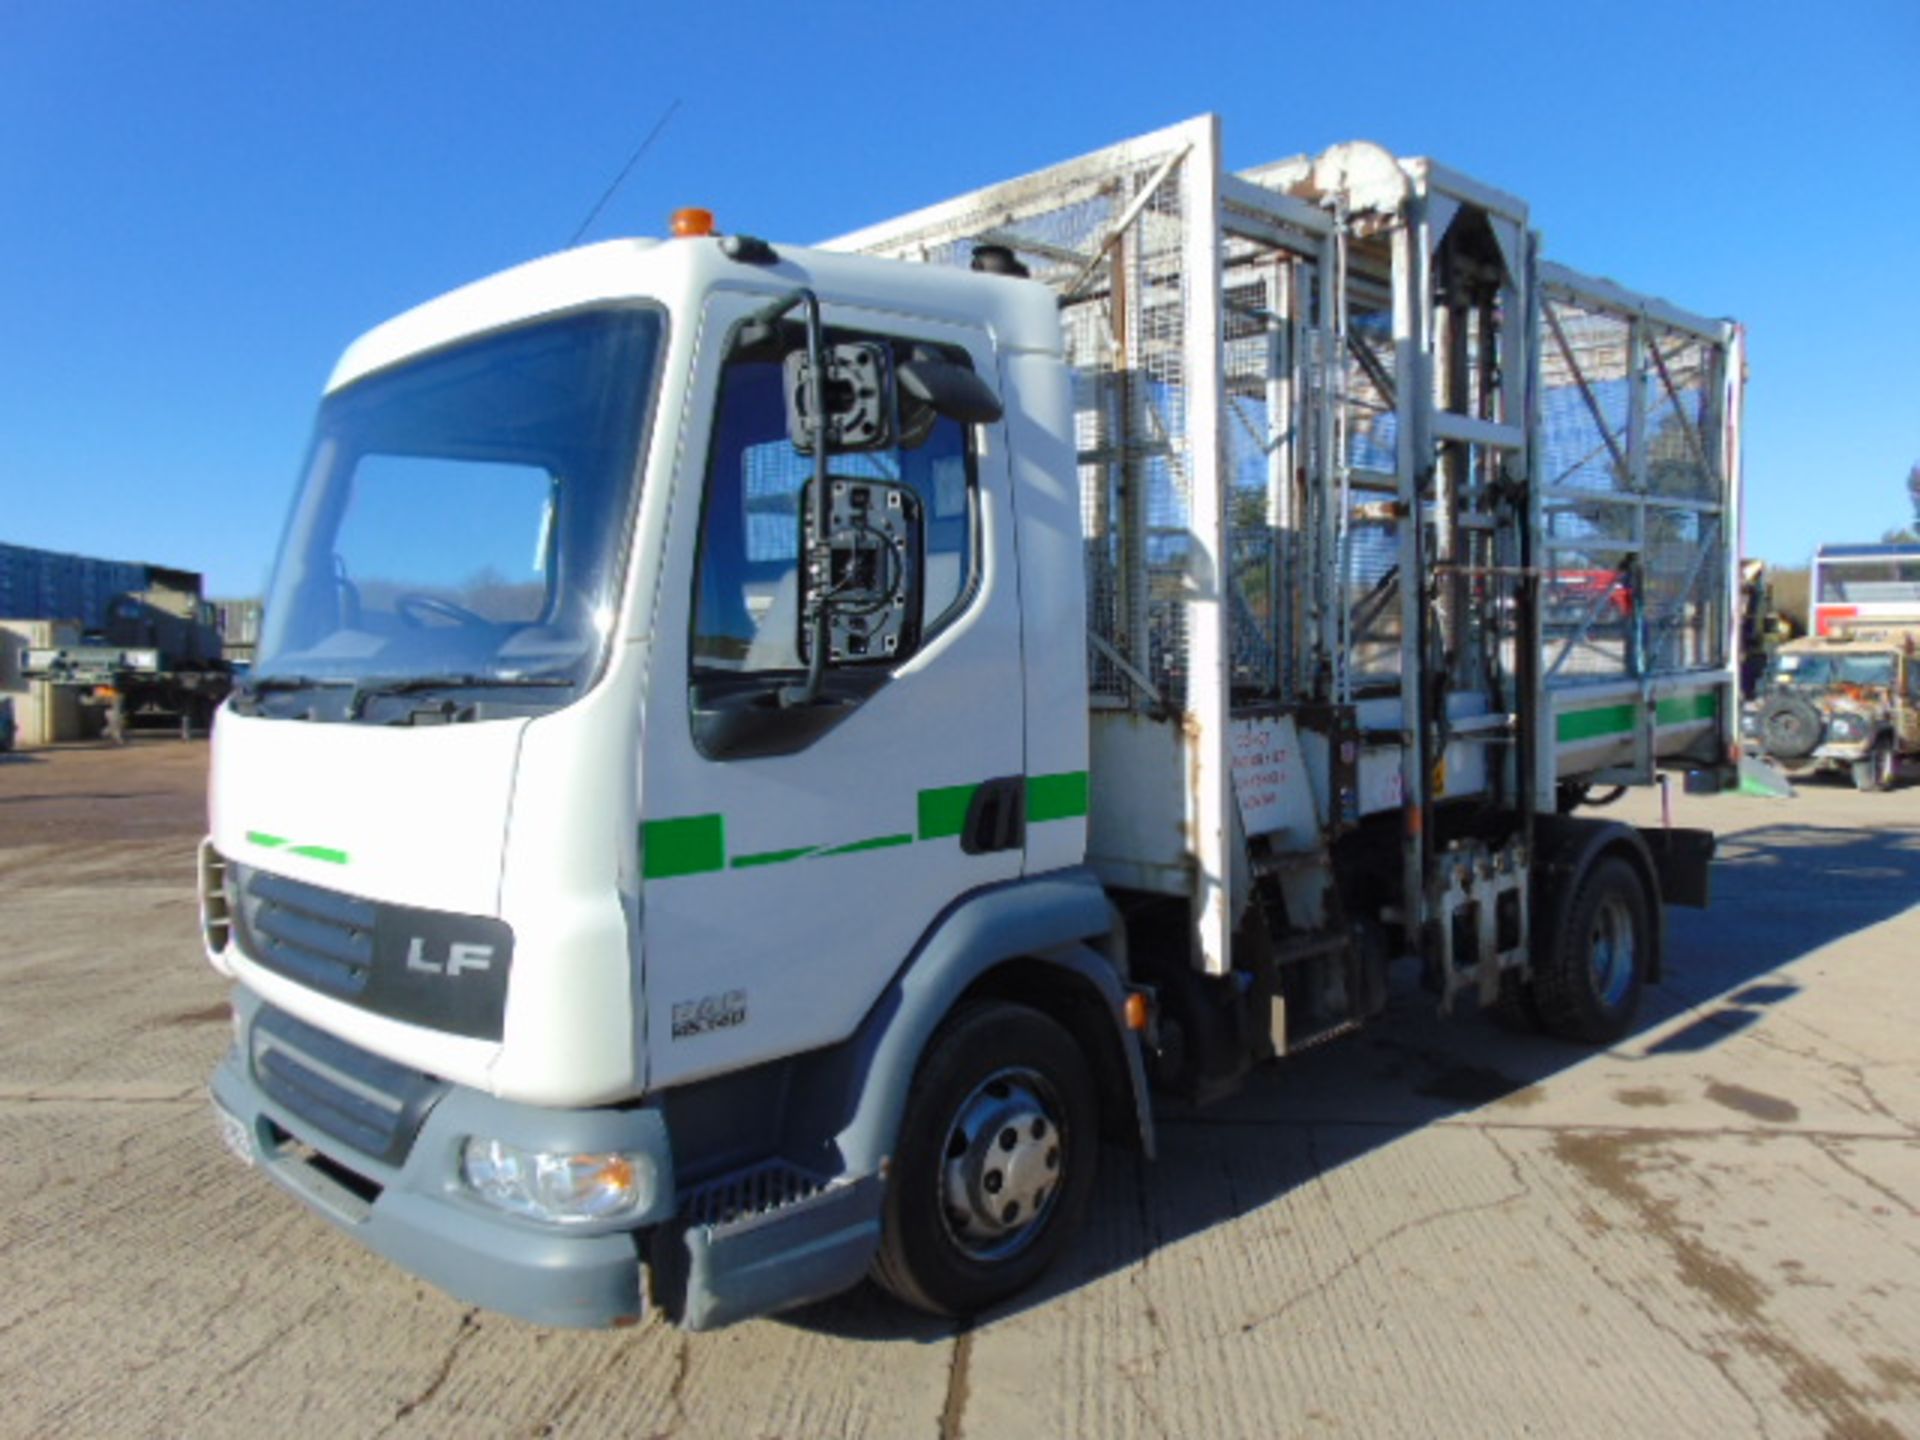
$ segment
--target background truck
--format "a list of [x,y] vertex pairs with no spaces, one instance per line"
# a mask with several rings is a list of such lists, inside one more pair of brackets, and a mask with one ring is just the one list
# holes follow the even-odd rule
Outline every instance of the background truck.
[[1253,1064],[1356,1028],[1383,1005],[1389,967],[1404,958],[1440,996],[1588,1043],[1619,1038],[1662,964],[1663,904],[1704,904],[1711,837],[1572,814],[1591,787],[1647,782],[1664,766],[1728,787],[1738,755],[1735,626],[1740,332],[1545,262],[1523,202],[1439,165],[1356,144],[1234,175],[1206,116],[809,250],[712,232],[710,216],[682,211],[670,242],[614,242],[541,260],[429,303],[356,341],[330,380],[248,680],[221,717],[201,884],[208,954],[234,981],[236,1042],[211,1087],[232,1150],[376,1250],[463,1298],[549,1324],[623,1324],[651,1301],[693,1329],[793,1306],[874,1277],[916,1307],[966,1315],[1028,1285],[1065,1243],[1088,1200],[1102,1139],[1153,1150],[1149,1083],[1199,1101],[1231,1091]]
[[23,679],[78,689],[82,704],[102,709],[107,735],[120,740],[130,718],[145,716],[177,720],[182,736],[207,725],[229,689],[231,674],[197,573],[151,565],[100,561],[8,546],[0,557],[8,584],[5,600],[9,613],[21,618],[71,618],[83,625],[77,643],[27,646],[21,668]]
[[1863,627],[1920,626],[1920,544],[1893,542],[1866,544],[1828,544],[1816,548],[1809,579],[1811,624],[1810,635],[1817,638],[1842,630],[1853,631]]

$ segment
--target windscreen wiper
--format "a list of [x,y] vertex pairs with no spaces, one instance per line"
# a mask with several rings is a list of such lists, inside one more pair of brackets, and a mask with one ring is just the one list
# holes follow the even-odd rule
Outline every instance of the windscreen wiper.
[[355,681],[342,678],[327,678],[299,675],[270,675],[256,678],[250,677],[236,685],[233,698],[243,703],[256,705],[265,695],[311,689],[330,688],[337,689],[354,687]]
[[577,682],[569,677],[553,675],[521,675],[507,676],[470,673],[449,673],[382,680],[369,680],[358,683],[349,701],[347,713],[349,719],[359,719],[370,699],[446,689],[526,688],[531,687],[573,687]]
[[349,687],[357,683],[348,679],[276,674],[257,678],[249,678],[241,683],[239,688],[250,694],[259,694],[316,687],[331,688]]

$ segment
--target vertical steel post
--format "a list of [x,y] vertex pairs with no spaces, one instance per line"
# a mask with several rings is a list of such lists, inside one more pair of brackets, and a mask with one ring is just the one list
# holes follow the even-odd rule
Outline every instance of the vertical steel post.
[[1425,953],[1427,827],[1431,776],[1428,763],[1424,673],[1426,664],[1426,551],[1423,506],[1426,476],[1432,471],[1432,449],[1423,415],[1431,397],[1431,381],[1423,362],[1429,326],[1422,273],[1427,266],[1418,202],[1409,197],[1391,237],[1393,326],[1396,363],[1396,464],[1400,510],[1398,555],[1401,610],[1401,716],[1405,833],[1403,837],[1401,918],[1406,948],[1415,955]]
[[[1132,303],[1135,246],[1123,230],[1113,240],[1110,265],[1112,318],[1117,346],[1117,387],[1121,433],[1121,531],[1120,626],[1124,630],[1128,655],[1135,667],[1159,684],[1163,677],[1152,676],[1152,664],[1147,533],[1149,520],[1148,483],[1140,441],[1146,398],[1137,391],[1143,382],[1136,374],[1140,346]],[[1141,708],[1145,697],[1136,692],[1131,704]],[[1122,196],[1123,206],[1132,197]]]
[[1263,277],[1267,332],[1265,366],[1266,463],[1267,611],[1274,697],[1286,702],[1294,698],[1293,671],[1298,604],[1282,573],[1291,571],[1293,537],[1297,532],[1291,478],[1298,448],[1298,429],[1295,416],[1296,388],[1293,382],[1294,319],[1290,281],[1298,266],[1290,257],[1275,254]]
[[1546,537],[1544,403],[1541,367],[1546,303],[1539,281],[1539,236],[1533,231],[1522,231],[1524,287],[1521,334],[1525,348],[1524,363],[1510,363],[1511,381],[1523,387],[1514,414],[1520,416],[1526,433],[1522,456],[1526,511],[1522,550],[1524,599],[1516,644],[1520,649],[1521,760],[1529,853],[1532,860],[1532,814],[1554,812],[1557,807],[1558,753],[1557,722],[1546,680],[1542,607],[1545,595],[1544,572],[1552,563]]
[[1744,558],[1744,503],[1740,452],[1745,377],[1744,330],[1736,324],[1726,324],[1720,348],[1718,454],[1722,463],[1718,498],[1723,506],[1722,543],[1732,549],[1726,558],[1726,605],[1722,620],[1722,650],[1726,667],[1726,687],[1720,708],[1718,731],[1724,754],[1731,758],[1738,756],[1741,663],[1739,648],[1742,562]]
[[1336,196],[1333,231],[1320,246],[1318,286],[1321,312],[1318,318],[1320,377],[1316,421],[1319,454],[1306,482],[1320,518],[1321,530],[1314,535],[1313,583],[1321,619],[1320,652],[1326,659],[1329,698],[1336,704],[1351,704],[1349,602],[1350,547],[1344,543],[1350,518],[1349,353],[1348,230],[1345,198]]
[[1181,165],[1182,265],[1185,307],[1183,370],[1190,526],[1189,590],[1185,605],[1188,655],[1185,731],[1191,749],[1189,821],[1195,864],[1192,898],[1202,969],[1218,976],[1230,972],[1234,898],[1231,894],[1229,729],[1230,686],[1225,597],[1229,559],[1222,449],[1224,443],[1222,287],[1219,121],[1211,115],[1200,123],[1201,134]]
[[1632,590],[1628,614],[1627,669],[1640,682],[1639,703],[1633,735],[1634,751],[1631,763],[1636,779],[1651,778],[1657,746],[1647,643],[1648,512],[1649,508],[1646,396],[1651,366],[1647,347],[1658,342],[1658,337],[1650,337],[1644,316],[1636,312],[1630,322],[1627,372],[1630,379],[1628,421],[1629,484],[1633,495],[1633,549],[1631,559]]

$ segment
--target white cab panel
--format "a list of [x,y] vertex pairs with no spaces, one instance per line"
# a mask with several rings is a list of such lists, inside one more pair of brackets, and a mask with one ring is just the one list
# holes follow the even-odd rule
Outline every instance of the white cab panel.
[[216,847],[229,859],[365,898],[468,915],[497,916],[505,830],[519,746],[527,721],[509,719],[455,726],[378,726],[245,717],[228,708],[218,716],[211,792],[212,830]]

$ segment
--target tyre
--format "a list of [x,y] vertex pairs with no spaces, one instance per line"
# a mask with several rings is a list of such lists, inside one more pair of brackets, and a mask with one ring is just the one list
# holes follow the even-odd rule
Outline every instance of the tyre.
[[1890,739],[1884,737],[1876,743],[1868,756],[1853,763],[1851,768],[1853,783],[1858,790],[1865,792],[1882,792],[1893,787],[1896,776],[1896,757]]
[[1534,968],[1533,999],[1541,1029],[1560,1038],[1595,1044],[1611,1043],[1626,1035],[1636,1015],[1656,940],[1653,922],[1653,897],[1639,870],[1616,853],[1599,859],[1581,880]]
[[1818,708],[1803,696],[1783,690],[1770,696],[1762,703],[1757,719],[1758,731],[1767,754],[1787,760],[1797,760],[1811,755],[1825,736],[1826,723]]
[[1097,1102],[1088,1065],[1075,1040],[1052,1019],[1023,1005],[992,1002],[964,1005],[943,1024],[925,1052],[909,1093],[883,1208],[882,1237],[872,1274],[881,1286],[910,1306],[938,1316],[967,1317],[1027,1287],[1053,1262],[1084,1213],[1097,1164]]

